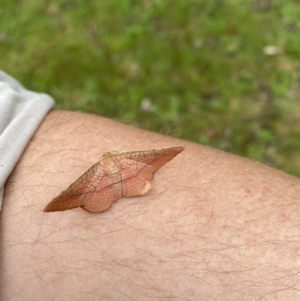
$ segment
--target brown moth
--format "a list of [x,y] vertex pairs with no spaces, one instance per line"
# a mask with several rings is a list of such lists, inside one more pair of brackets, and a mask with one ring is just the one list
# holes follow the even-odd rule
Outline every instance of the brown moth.
[[113,203],[123,197],[131,197],[145,195],[151,188],[150,182],[153,178],[155,172],[178,154],[183,151],[184,147],[178,146],[176,147],[164,148],[145,151],[134,151],[119,153],[105,153],[102,158],[85,172],[82,176],[56,197],[44,208],[44,212],[61,211],[80,207],[90,212],[97,213],[105,211],[110,208]]

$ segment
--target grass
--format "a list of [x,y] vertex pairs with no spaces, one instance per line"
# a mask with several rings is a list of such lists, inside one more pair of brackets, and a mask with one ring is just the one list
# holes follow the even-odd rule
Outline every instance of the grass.
[[300,177],[300,143],[299,139],[300,125],[300,74],[299,70],[300,40],[300,6],[297,0],[242,0],[180,0],[176,1],[168,0],[97,0],[15,1],[4,0],[0,13],[0,41],[1,69],[15,77],[29,89],[46,92],[55,97],[57,109],[77,110],[99,114],[133,124],[139,127],[215,147],[260,161]]

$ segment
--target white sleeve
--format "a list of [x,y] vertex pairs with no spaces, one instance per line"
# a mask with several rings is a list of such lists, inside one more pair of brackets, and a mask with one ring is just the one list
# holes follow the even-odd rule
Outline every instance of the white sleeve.
[[0,211],[1,211],[4,189],[4,185],[34,133],[42,121],[54,104],[54,100],[48,95],[27,90],[17,81],[5,73],[0,70]]

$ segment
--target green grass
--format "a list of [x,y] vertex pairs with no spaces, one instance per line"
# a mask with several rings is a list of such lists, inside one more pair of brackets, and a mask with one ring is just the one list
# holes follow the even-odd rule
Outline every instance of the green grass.
[[[213,1],[201,0],[124,0],[120,1],[112,0],[58,0],[50,2],[41,0],[15,1],[4,0],[0,12],[0,44],[1,68],[22,82],[27,88],[48,93],[54,97],[57,103],[56,108],[96,113],[147,129],[208,145],[257,160],[286,171],[300,177],[300,143],[299,139],[300,125],[300,6],[298,0],[242,0]],[[273,55],[267,54],[266,46],[276,46]],[[145,110],[141,104],[148,105]]]

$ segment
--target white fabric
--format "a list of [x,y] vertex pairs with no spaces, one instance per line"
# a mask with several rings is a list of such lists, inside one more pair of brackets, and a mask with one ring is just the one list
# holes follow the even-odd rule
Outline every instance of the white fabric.
[[48,95],[27,90],[23,86],[10,76],[0,70],[0,211],[1,211],[4,189],[4,185],[34,133],[43,119],[54,105],[54,100]]

